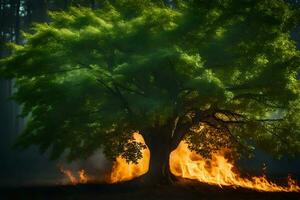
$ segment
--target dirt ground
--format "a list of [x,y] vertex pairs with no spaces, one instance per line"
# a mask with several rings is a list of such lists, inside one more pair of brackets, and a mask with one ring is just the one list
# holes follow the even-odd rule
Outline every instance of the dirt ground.
[[206,200],[211,199],[215,200],[222,199],[238,200],[236,199],[247,200],[285,200],[287,199],[300,200],[300,193],[269,193],[252,191],[239,188],[235,189],[229,188],[222,188],[214,186],[204,185],[199,184],[195,185],[157,186],[152,186],[150,187],[127,184],[118,184],[114,185],[102,184],[95,184],[91,185],[61,186],[42,186],[6,188],[0,188],[0,200],[48,200],[52,199],[57,200],[189,200]]

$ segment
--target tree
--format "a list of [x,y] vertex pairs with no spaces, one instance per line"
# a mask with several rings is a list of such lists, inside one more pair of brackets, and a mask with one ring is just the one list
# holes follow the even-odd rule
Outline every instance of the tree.
[[[290,36],[291,31],[297,26],[298,10],[281,0],[255,1],[208,1],[172,1],[168,4],[160,1],[145,1],[135,2],[115,1],[93,11],[86,8],[72,8],[68,11],[51,13],[51,23],[35,24],[31,34],[25,34],[26,44],[22,45],[11,44],[14,54],[0,61],[1,76],[8,78],[16,78],[16,92],[13,97],[23,106],[23,116],[30,116],[26,129],[17,141],[17,145],[23,148],[37,144],[42,152],[49,150],[53,158],[57,158],[65,152],[70,159],[86,158],[99,148],[103,149],[107,157],[113,159],[120,155],[126,158],[128,162],[137,162],[142,157],[140,150],[146,146],[132,140],[132,133],[138,131],[142,134],[151,152],[150,168],[147,175],[148,181],[156,183],[165,181],[170,175],[168,164],[170,152],[184,139],[189,143],[190,149],[208,157],[211,152],[228,146],[238,153],[249,152],[254,144],[278,156],[288,153],[292,155],[299,153],[300,141],[300,91],[299,82],[296,78],[300,65],[300,54]],[[194,129],[200,124],[205,127],[199,132]]]

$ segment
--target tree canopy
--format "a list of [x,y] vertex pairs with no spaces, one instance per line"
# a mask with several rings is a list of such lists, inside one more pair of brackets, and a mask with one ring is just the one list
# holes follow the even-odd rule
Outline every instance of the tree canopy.
[[[98,148],[102,148],[109,159],[121,155],[129,161],[136,162],[141,156],[140,151],[143,145],[130,139],[134,130],[145,134],[164,127],[165,133],[176,144],[184,138],[188,143],[191,149],[203,155],[208,155],[213,150],[227,146],[241,150],[249,151],[256,145],[276,155],[300,153],[300,85],[296,77],[300,67],[300,53],[290,34],[298,24],[299,10],[281,0],[252,1],[224,0],[211,0],[209,1],[172,1],[168,4],[157,1],[141,1],[125,4],[123,0],[104,4],[101,8],[94,10],[86,8],[71,8],[67,11],[55,12],[50,13],[51,21],[34,25],[30,33],[24,33],[25,45],[10,44],[13,50],[12,55],[0,60],[0,73],[3,77],[16,79],[16,91],[13,98],[23,106],[23,116],[29,116],[27,127],[19,139],[17,144],[22,147],[37,144],[44,153],[48,148],[55,159],[65,152],[70,159],[84,158],[90,155]],[[197,131],[192,128],[200,124],[205,124],[206,128]]]

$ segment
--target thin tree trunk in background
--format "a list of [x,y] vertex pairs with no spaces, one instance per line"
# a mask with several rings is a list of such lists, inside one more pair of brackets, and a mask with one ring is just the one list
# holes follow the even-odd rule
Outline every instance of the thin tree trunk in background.
[[68,0],[64,0],[63,9],[66,10],[67,10],[68,6],[69,6],[69,1]]
[[4,4],[3,0],[0,0],[0,58],[4,56],[3,53],[4,55],[4,42],[5,38],[4,29]]
[[[15,6],[12,6],[14,10],[11,13],[13,16],[15,23],[12,23],[12,28],[13,30],[11,34],[11,41],[16,43],[19,44],[21,43],[20,32],[20,0],[13,0],[13,5]],[[22,119],[18,118],[18,116],[20,112],[20,108],[18,104],[14,101],[11,101],[12,107],[12,113],[13,117],[12,122],[12,139],[11,143],[12,143],[14,142],[14,138],[18,135],[22,127],[21,128],[21,123]],[[15,80],[9,80],[9,89],[10,95],[8,96],[12,96],[15,90],[14,86],[15,82]]]
[[20,17],[19,13],[20,11],[20,0],[18,0],[16,1],[15,16],[15,42],[18,44],[20,44]]
[[14,29],[15,23],[14,24],[15,20],[15,0],[11,0],[9,1],[10,3],[10,9],[8,13],[8,16],[5,17],[10,18],[11,18],[12,22],[11,20],[11,24],[8,25],[9,37],[8,41],[11,42],[15,41],[14,40],[15,34],[14,30],[15,32],[15,27]]
[[27,7],[25,7],[26,11],[26,16],[24,20],[25,24],[24,22],[25,26],[24,24],[25,27],[23,28],[27,29],[30,25],[32,21],[32,4],[31,0],[27,0],[24,2],[26,2],[25,6]]
[[47,2],[48,4],[47,0],[29,0],[31,1],[32,17],[32,22],[43,22],[47,21]]
[[96,7],[96,5],[95,0],[90,0],[90,4],[92,9],[95,9]]

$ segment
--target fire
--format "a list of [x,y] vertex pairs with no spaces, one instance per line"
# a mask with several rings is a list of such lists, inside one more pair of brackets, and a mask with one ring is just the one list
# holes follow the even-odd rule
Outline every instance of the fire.
[[79,176],[79,182],[82,183],[87,183],[88,182],[88,178],[87,175],[86,175],[84,170],[83,169],[78,172]]
[[[150,152],[148,148],[142,150],[142,153],[143,157],[139,160],[138,164],[128,163],[127,163],[125,159],[120,156],[116,158],[116,160],[113,165],[111,174],[110,175],[108,182],[113,183],[121,182],[130,180],[134,178],[142,175],[148,172],[150,157]],[[146,144],[142,135],[136,132],[133,135],[134,140],[141,143]]]
[[[243,178],[236,169],[233,162],[229,161],[225,156],[225,153],[231,152],[227,149],[212,153],[211,159],[206,159],[197,153],[190,150],[186,142],[182,141],[175,150],[170,153],[170,170],[175,176],[195,180],[212,185],[227,186],[233,187],[235,188],[240,187],[252,189],[259,191],[276,192],[300,192],[300,188],[295,181],[289,175],[287,182],[287,186],[280,186],[270,181],[264,176],[256,176],[249,178]],[[147,173],[149,168],[150,156],[150,152],[148,148],[142,150],[143,157],[139,160],[138,164],[127,163],[125,159],[120,156],[116,158],[116,160],[113,164],[111,173],[108,175],[107,182],[112,183],[127,181]],[[67,170],[60,168],[61,172],[65,175],[72,184],[82,184],[91,182],[91,178],[87,176],[85,171],[81,170],[73,174],[71,170]],[[143,136],[137,132],[132,135],[135,141],[145,144]]]
[[86,174],[85,170],[83,170],[83,169],[77,172],[77,174],[73,174],[71,170],[64,169],[61,167],[60,166],[60,171],[67,177],[71,184],[75,184],[73,185],[80,184],[84,184],[88,182],[89,180],[88,176]]
[[[149,166],[150,156],[150,152],[148,148],[142,150],[142,153],[143,157],[139,160],[138,164],[128,163],[127,163],[125,159],[120,156],[116,158],[116,160],[113,164],[111,173],[108,175],[107,182],[112,183],[127,181],[144,174],[147,173]],[[75,185],[78,184],[84,184],[90,182],[94,182],[92,183],[99,182],[99,178],[93,177],[87,176],[86,172],[83,169],[75,173],[74,173],[70,170],[60,167],[60,171],[66,176],[69,182],[70,183]],[[136,132],[132,134],[135,141],[145,144],[145,143],[144,139],[142,135]]]
[[295,181],[288,177],[288,186],[280,186],[270,181],[264,176],[257,176],[250,178],[242,178],[239,173],[234,171],[234,164],[224,157],[225,152],[224,150],[219,152],[213,153],[211,159],[206,159],[194,152],[190,151],[186,142],[182,141],[179,145],[170,155],[170,169],[172,173],[176,176],[200,181],[209,184],[214,185],[225,186],[240,187],[252,189],[259,191],[278,192],[300,192],[300,188]]

